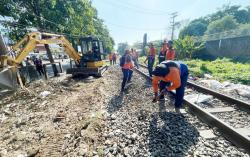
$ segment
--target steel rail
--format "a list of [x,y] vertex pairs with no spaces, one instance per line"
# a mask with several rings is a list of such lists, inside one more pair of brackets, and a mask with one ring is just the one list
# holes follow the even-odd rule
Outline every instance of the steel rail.
[[[249,154],[250,152],[250,138],[241,134],[235,130],[235,129],[216,117],[210,113],[202,109],[202,108],[191,102],[186,99],[184,99],[184,102],[188,108],[191,113],[198,116],[199,119],[208,124],[211,128],[216,127],[221,132],[224,137],[230,141],[235,145],[238,147],[245,149]],[[137,72],[146,78],[150,80],[152,80],[152,78],[143,72],[138,69],[135,68],[136,73]],[[174,94],[173,91],[172,94]]]
[[[250,113],[250,104],[248,102],[233,98],[234,97],[230,96],[220,93],[216,91],[200,85],[198,85],[191,81],[188,81],[187,84],[190,87],[192,87],[201,92],[206,93],[204,94],[209,94],[221,100],[223,100],[236,105],[241,109],[249,113]],[[141,64],[138,65],[142,66],[140,67],[147,68],[145,65]]]

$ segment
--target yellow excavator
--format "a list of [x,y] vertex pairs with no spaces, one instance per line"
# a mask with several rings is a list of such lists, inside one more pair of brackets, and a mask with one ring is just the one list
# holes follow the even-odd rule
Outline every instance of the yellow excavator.
[[100,77],[105,72],[107,68],[102,60],[101,56],[103,52],[102,44],[97,38],[91,37],[83,37],[79,39],[80,43],[81,51],[82,55],[76,51],[68,40],[62,35],[46,33],[37,32],[33,32],[26,35],[22,40],[15,44],[12,48],[15,53],[15,56],[6,55],[6,53],[0,53],[0,88],[15,88],[16,77],[18,73],[16,73],[17,69],[29,53],[35,49],[37,44],[57,44],[62,47],[64,47],[65,51],[69,56],[69,57],[73,59],[75,63],[75,67],[72,67],[66,70],[67,75],[68,74],[76,75],[81,74],[88,75],[92,75]]

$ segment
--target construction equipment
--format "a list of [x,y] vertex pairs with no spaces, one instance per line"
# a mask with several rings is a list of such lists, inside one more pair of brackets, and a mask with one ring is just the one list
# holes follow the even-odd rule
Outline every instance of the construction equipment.
[[[82,55],[81,55],[74,49],[69,41],[62,35],[53,34],[47,33],[36,32],[32,32],[27,35],[20,41],[15,45],[13,46],[13,50],[15,53],[16,58],[2,53],[0,53],[0,88],[3,87],[13,88],[13,80],[8,80],[16,75],[9,75],[14,73],[13,67],[17,68],[31,51],[34,50],[37,44],[56,44],[64,48],[66,52],[69,56],[71,58],[75,61],[76,66],[69,69],[67,69],[67,73],[74,75],[80,74],[91,75],[101,76],[106,69],[107,68],[104,64],[101,58],[101,45],[98,39],[93,37],[83,38],[80,39],[81,43]],[[82,51],[87,48],[88,51]],[[88,46],[84,46],[84,44],[87,45]]]
[[[80,60],[80,65],[75,67],[71,67],[70,69],[67,69],[67,74],[77,75],[80,74],[91,75],[99,77],[106,71],[107,67],[108,66],[104,66],[104,63],[101,57],[101,56],[103,53],[103,49],[102,42],[99,41],[99,39],[91,36],[87,37],[81,37],[79,41],[80,41],[80,45],[82,54],[82,56]],[[86,68],[81,68],[83,67],[88,67]]]

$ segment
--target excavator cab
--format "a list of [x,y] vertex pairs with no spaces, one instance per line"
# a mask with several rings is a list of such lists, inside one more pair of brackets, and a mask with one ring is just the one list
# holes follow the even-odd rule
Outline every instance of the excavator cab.
[[84,37],[80,38],[81,49],[82,53],[82,57],[80,63],[82,66],[83,67],[99,67],[103,66],[103,64],[102,60],[101,55],[103,52],[102,44],[101,43],[98,38],[90,37]]
[[98,38],[90,36],[86,37],[82,37],[78,40],[80,41],[81,53],[82,53],[79,65],[76,66],[78,67],[72,67],[69,69],[67,69],[67,74],[77,75],[81,74],[86,75],[90,75],[100,77],[106,71],[107,67],[108,66],[104,66],[104,63],[101,56],[102,56],[103,52],[103,47],[102,42],[100,42]]

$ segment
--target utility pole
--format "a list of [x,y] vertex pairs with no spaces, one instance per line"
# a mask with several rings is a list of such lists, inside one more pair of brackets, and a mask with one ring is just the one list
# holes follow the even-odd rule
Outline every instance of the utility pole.
[[175,19],[178,15],[177,16],[177,12],[174,12],[170,14],[171,16],[171,29],[172,27],[171,40],[175,39],[174,38],[174,34],[175,28],[176,22],[175,24]]

